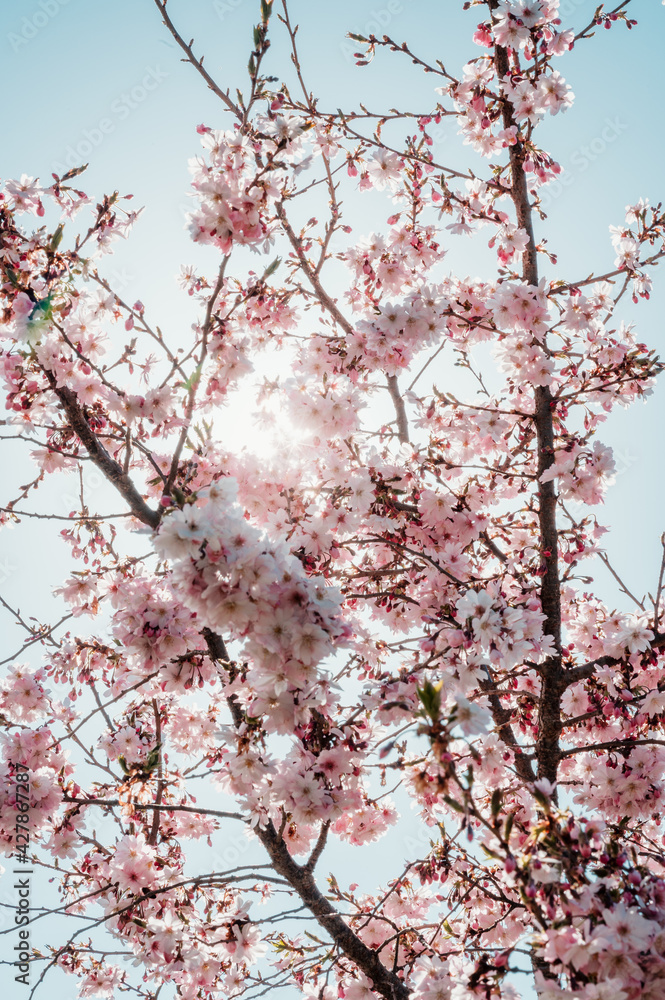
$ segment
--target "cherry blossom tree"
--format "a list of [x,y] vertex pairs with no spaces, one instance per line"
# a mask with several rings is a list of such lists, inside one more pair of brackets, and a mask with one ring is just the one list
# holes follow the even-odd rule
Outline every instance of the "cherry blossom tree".
[[[80,188],[83,164],[46,184],[27,176],[4,184],[0,205],[4,435],[27,443],[36,477],[2,505],[3,522],[30,526],[32,518],[50,519],[72,554],[56,597],[68,608],[56,625],[35,625],[2,599],[26,631],[32,656],[14,659],[1,684],[0,834],[5,855],[42,866],[58,880],[61,939],[30,953],[31,994],[45,988],[55,966],[78,979],[81,996],[257,997],[283,984],[319,1000],[518,998],[516,970],[528,972],[542,1000],[658,1000],[665,995],[665,833],[659,801],[665,789],[664,570],[641,601],[619,580],[628,607],[614,611],[589,589],[584,560],[608,560],[596,511],[616,470],[611,449],[596,436],[610,411],[648,397],[664,365],[615,310],[649,298],[652,266],[664,255],[665,215],[642,199],[610,230],[617,260],[581,276],[557,275],[540,195],[562,169],[536,138],[540,123],[569,109],[574,96],[559,69],[574,46],[603,43],[604,28],[633,28],[627,0],[575,32],[558,17],[558,0],[474,0],[477,25],[466,64],[428,63],[407,42],[353,34],[361,66],[381,57],[415,64],[434,85],[427,112],[324,108],[311,90],[287,0],[261,0],[246,82],[215,80],[165,0],[155,0],[157,14],[192,68],[219,100],[219,120],[198,126],[201,148],[192,162],[191,238],[210,252],[211,273],[183,268],[180,281],[198,316],[189,339],[169,338],[141,302],[127,303],[105,276],[105,259],[139,214],[117,192],[92,201]],[[358,889],[356,870],[329,874],[337,840],[357,847],[357,866],[412,804],[425,834],[406,862],[386,849],[386,879],[371,892]],[[219,431],[220,412],[236,393],[267,422],[291,420],[292,438],[268,460],[235,448]],[[357,235],[344,212],[344,193],[384,192],[387,220],[381,232]],[[497,268],[482,278],[457,277],[452,246],[457,233],[493,248]],[[448,117],[484,170],[437,162],[431,132]],[[80,505],[63,519],[40,505],[41,487],[53,475],[80,482]],[[251,845],[247,862],[200,873],[195,861],[209,845],[240,837]],[[117,515],[90,509],[81,470],[93,465],[116,495]],[[267,52],[277,32],[291,49],[285,84]],[[270,355],[284,360],[280,377],[250,377]],[[17,839],[17,816],[30,832],[30,847]]]

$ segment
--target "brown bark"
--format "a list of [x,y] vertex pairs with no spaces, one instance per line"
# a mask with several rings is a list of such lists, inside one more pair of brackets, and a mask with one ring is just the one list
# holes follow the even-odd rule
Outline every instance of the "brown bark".
[[[534,390],[534,421],[537,439],[538,510],[541,563],[543,571],[540,593],[541,604],[545,619],[543,626],[544,633],[553,637],[557,652],[544,663],[541,669],[541,692],[539,704],[536,752],[538,777],[555,783],[560,759],[561,711],[561,698],[566,686],[561,654],[561,589],[558,561],[557,498],[554,482],[540,483],[540,477],[554,462],[554,402],[549,386],[536,386]],[[522,277],[529,285],[537,286],[539,278],[536,245],[524,165],[524,151],[519,143],[510,147],[511,193],[518,224],[528,234],[528,243],[523,256]],[[496,71],[500,79],[510,71],[507,49],[496,46]],[[516,125],[510,102],[504,99],[502,111],[504,128]]]
[[[292,858],[284,841],[272,822],[268,821],[266,827],[256,827],[256,835],[265,848],[272,862],[274,870],[283,877],[296,892],[304,904],[330,936],[339,950],[359,968],[372,982],[374,990],[387,1000],[407,1000],[411,992],[400,978],[384,966],[377,952],[363,943],[318,888],[313,876],[311,861],[301,866]],[[230,663],[223,638],[208,628],[204,628],[202,633],[213,660]],[[235,726],[239,726],[243,721],[242,711],[233,695],[227,701]]]
[[89,423],[75,393],[65,386],[59,386],[53,373],[47,369],[42,369],[54,393],[59,399],[71,426],[85,447],[90,458],[126,501],[135,517],[152,528],[156,528],[160,520],[160,513],[150,508],[123,469],[109,454],[96,436]]

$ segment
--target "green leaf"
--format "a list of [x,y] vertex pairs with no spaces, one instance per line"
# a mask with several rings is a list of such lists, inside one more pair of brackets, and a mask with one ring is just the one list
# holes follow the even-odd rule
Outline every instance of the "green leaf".
[[549,797],[547,796],[538,789],[534,788],[533,793],[534,797],[539,804],[546,812],[550,812],[550,807],[551,805]]
[[272,12],[272,0],[261,0],[261,14],[263,23],[266,24],[268,22]]
[[200,363],[195,370],[189,378],[182,383],[182,387],[189,391],[198,385],[202,369],[202,365]]
[[153,771],[159,764],[160,757],[161,743],[158,743],[149,754],[146,760],[144,767],[144,771]]
[[275,273],[279,267],[282,261],[281,257],[277,257],[268,267],[265,271],[262,277],[261,281],[264,281]]
[[29,322],[32,327],[37,327],[50,321],[53,315],[52,308],[53,297],[50,293],[46,298],[35,304],[35,306],[30,315]]
[[426,680],[421,688],[417,688],[417,695],[422,704],[425,711],[433,721],[437,721],[440,713],[442,681],[434,686],[430,681]]
[[50,249],[53,251],[57,250],[58,246],[59,246],[63,236],[64,228],[62,224],[59,224],[53,234],[51,238],[50,245]]
[[497,788],[492,794],[491,803],[491,812],[493,817],[496,818],[500,811],[503,797],[503,793],[501,789]]
[[186,496],[180,488],[176,486],[173,486],[171,492],[172,496],[176,501],[181,508],[185,504],[186,500]]
[[19,287],[19,282],[15,271],[11,267],[7,265],[5,268],[5,273],[11,283],[15,287]]
[[444,795],[443,798],[446,803],[452,808],[456,811],[460,813],[465,813],[465,807],[448,796]]

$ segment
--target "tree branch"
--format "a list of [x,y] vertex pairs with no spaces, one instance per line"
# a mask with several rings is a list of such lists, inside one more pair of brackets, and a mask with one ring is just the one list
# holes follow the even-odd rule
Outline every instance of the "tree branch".
[[71,427],[76,433],[85,447],[92,461],[127,502],[132,512],[139,520],[153,528],[157,527],[160,521],[160,512],[152,510],[147,504],[121,466],[107,452],[91,428],[75,393],[67,387],[58,385],[55,375],[49,369],[43,368],[45,374],[53,392],[58,397],[68,417]]

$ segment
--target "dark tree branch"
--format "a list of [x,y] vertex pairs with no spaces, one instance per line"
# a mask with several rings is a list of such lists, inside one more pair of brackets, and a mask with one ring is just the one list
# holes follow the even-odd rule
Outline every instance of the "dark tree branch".
[[55,376],[49,369],[43,368],[44,372],[53,392],[59,399],[71,426],[85,447],[91,459],[109,481],[118,491],[128,504],[132,512],[139,520],[153,528],[157,527],[160,521],[160,513],[150,508],[120,465],[107,452],[90,426],[75,392],[65,386],[59,386]]

